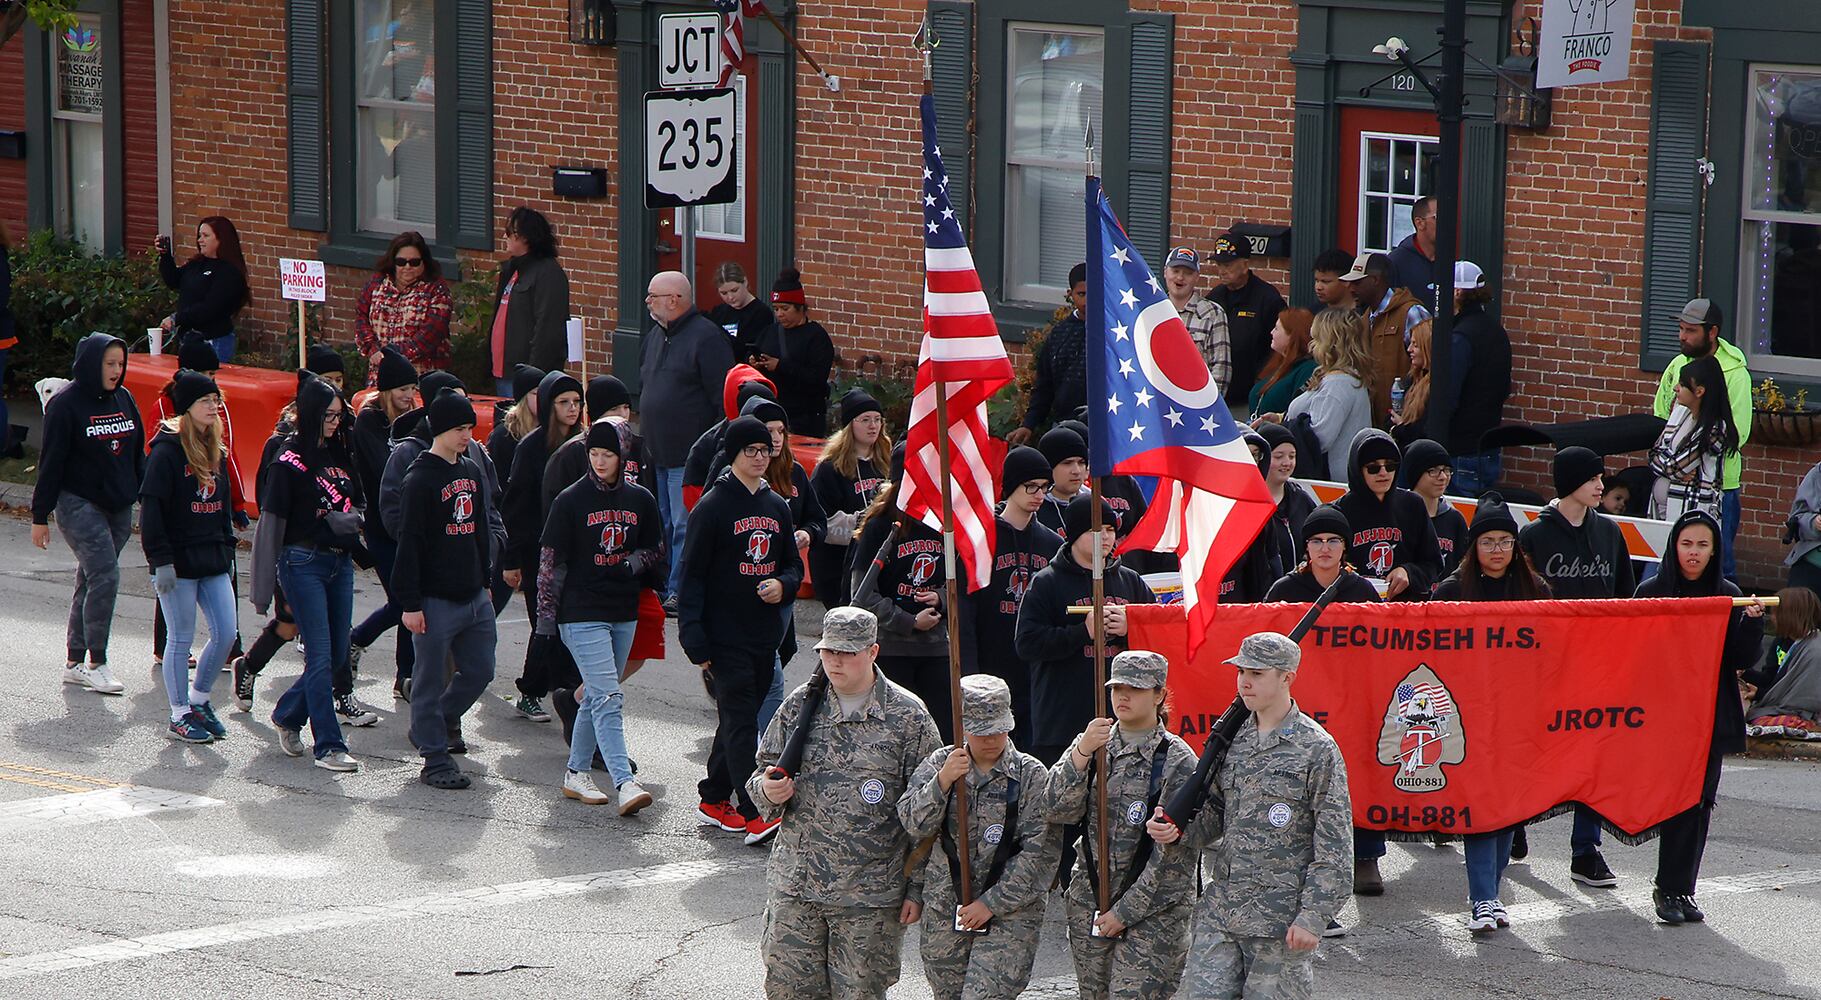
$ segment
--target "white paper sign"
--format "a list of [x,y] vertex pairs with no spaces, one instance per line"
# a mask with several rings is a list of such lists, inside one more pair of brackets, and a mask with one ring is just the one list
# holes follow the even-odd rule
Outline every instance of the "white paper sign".
[[567,345],[567,362],[579,362],[583,360],[584,336],[584,322],[581,317],[571,316],[566,322]]
[[710,87],[717,83],[722,63],[722,57],[719,50],[720,32],[719,15],[712,13],[661,14],[659,33],[660,44],[659,85],[666,88],[693,87]]
[[324,265],[320,260],[281,259],[281,297],[286,300],[317,302],[326,302],[326,277]]
[[1547,88],[1625,80],[1628,76],[1635,0],[1544,0],[1539,40],[1537,46],[1539,87]]

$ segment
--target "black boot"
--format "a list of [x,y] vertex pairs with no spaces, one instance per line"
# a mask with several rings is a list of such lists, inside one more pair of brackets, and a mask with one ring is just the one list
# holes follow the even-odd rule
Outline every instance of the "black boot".
[[1653,901],[1658,919],[1662,923],[1673,926],[1683,925],[1687,920],[1687,916],[1681,905],[1683,897],[1665,895],[1661,889],[1653,890]]

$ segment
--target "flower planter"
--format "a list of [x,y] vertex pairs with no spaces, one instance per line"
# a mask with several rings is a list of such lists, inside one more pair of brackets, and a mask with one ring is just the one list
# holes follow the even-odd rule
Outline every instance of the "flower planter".
[[1750,439],[1751,443],[1772,446],[1800,447],[1821,443],[1821,410],[1774,410],[1754,409],[1752,429]]

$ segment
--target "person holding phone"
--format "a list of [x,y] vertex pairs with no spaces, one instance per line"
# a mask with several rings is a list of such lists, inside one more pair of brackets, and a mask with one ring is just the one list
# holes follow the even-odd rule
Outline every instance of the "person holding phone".
[[828,331],[811,318],[800,274],[795,267],[782,269],[770,293],[777,321],[759,335],[751,363],[773,381],[793,432],[819,438],[826,435],[829,383],[835,352]]
[[204,217],[196,227],[195,243],[196,253],[180,267],[174,261],[171,237],[159,235],[154,242],[163,283],[178,292],[177,308],[159,324],[166,334],[166,350],[174,352],[193,339],[208,342],[222,363],[231,362],[237,351],[234,317],[251,302],[247,268],[237,231],[231,221],[219,215]]

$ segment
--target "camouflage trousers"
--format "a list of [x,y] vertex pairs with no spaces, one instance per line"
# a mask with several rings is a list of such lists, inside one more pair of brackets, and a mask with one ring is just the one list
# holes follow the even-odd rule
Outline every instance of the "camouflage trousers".
[[762,939],[766,1000],[881,1000],[899,977],[902,928],[898,921],[898,907],[847,907],[807,902],[774,892],[768,900]]
[[1243,997],[1249,1000],[1299,1000],[1313,996],[1313,952],[1292,952],[1281,937],[1271,938],[1230,936],[1219,930],[1197,926],[1195,933],[1189,970],[1188,1000],[1223,1000]]
[[1181,980],[1189,947],[1190,906],[1187,902],[1159,910],[1113,939],[1104,939],[1091,936],[1092,909],[1070,900],[1066,911],[1070,947],[1081,1000],[1137,1000],[1173,996]]
[[1028,985],[1041,933],[1045,909],[1040,901],[1012,914],[994,916],[985,935],[953,931],[953,908],[939,914],[934,906],[926,909],[922,919],[920,949],[929,983],[936,1000],[1014,1000]]

